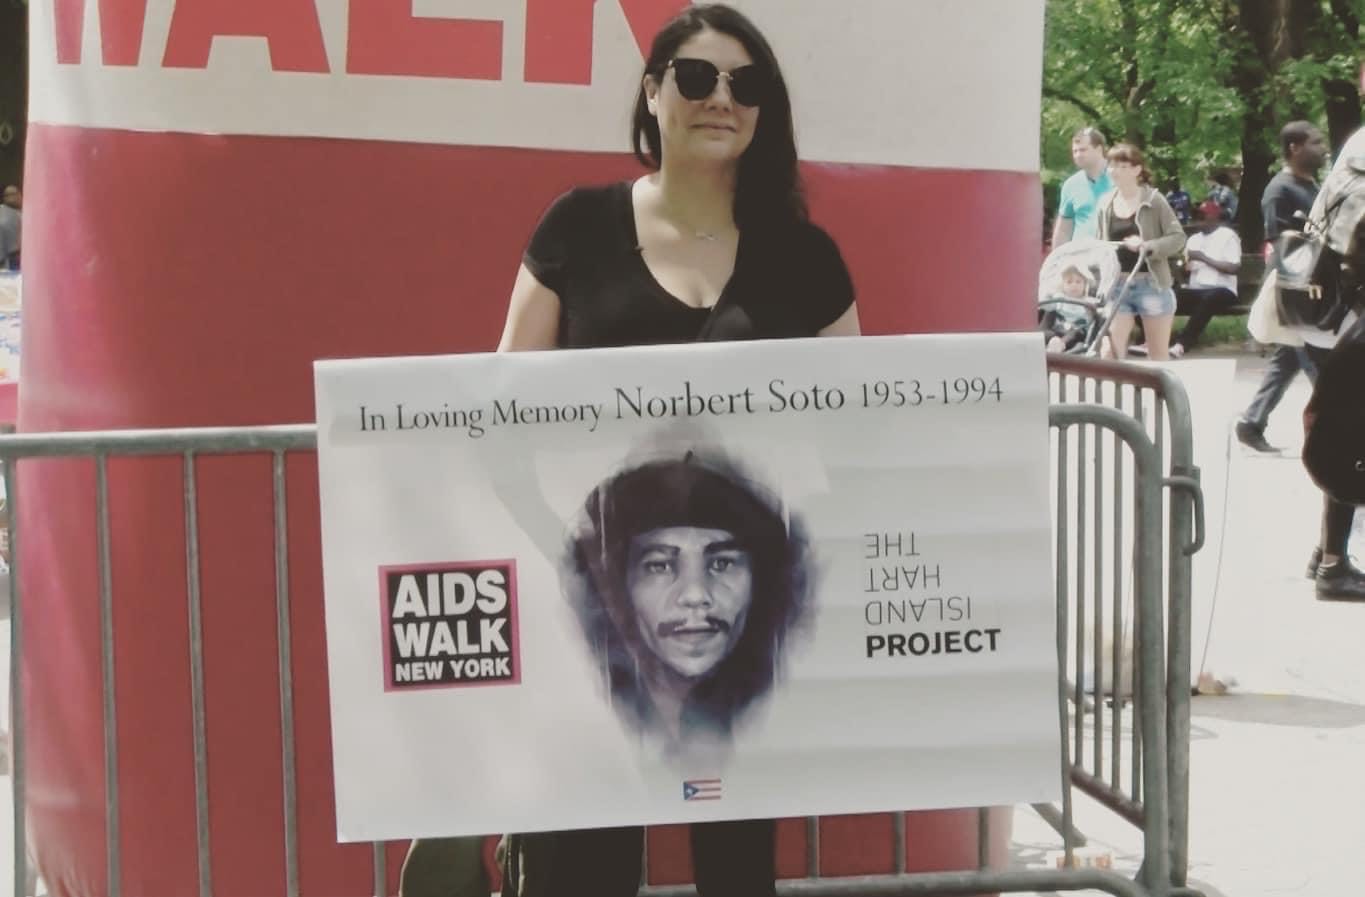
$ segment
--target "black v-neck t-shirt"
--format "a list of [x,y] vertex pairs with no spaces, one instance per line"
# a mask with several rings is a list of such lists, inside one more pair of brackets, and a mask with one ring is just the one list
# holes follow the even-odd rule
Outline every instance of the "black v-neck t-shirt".
[[560,303],[559,348],[577,348],[813,336],[840,317],[854,302],[851,277],[833,240],[820,228],[808,222],[795,222],[767,233],[741,232],[733,273],[714,307],[698,308],[687,305],[665,290],[651,274],[639,250],[632,201],[632,181],[597,187],[577,188],[559,197],[545,213],[522,259],[537,280],[558,295]]

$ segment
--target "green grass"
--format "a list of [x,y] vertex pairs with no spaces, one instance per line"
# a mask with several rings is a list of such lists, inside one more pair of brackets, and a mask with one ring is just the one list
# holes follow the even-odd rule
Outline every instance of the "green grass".
[[[1247,328],[1248,315],[1217,315],[1212,319],[1199,339],[1199,347],[1208,347],[1222,345],[1243,343],[1250,337]],[[1178,334],[1184,327],[1188,319],[1184,316],[1176,316],[1173,331]]]

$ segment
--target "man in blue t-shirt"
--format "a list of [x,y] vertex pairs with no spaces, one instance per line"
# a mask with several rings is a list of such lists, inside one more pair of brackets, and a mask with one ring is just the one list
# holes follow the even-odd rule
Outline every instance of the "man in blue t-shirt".
[[1107,169],[1105,138],[1096,128],[1086,126],[1073,135],[1071,146],[1072,159],[1079,169],[1063,183],[1060,192],[1059,205],[1052,236],[1052,245],[1054,249],[1072,239],[1091,238],[1096,234],[1095,212],[1099,198],[1112,188]]

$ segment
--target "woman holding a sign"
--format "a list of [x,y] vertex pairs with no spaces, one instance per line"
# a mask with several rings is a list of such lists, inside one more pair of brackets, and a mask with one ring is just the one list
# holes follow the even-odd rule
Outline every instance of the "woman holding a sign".
[[800,184],[789,96],[767,40],[740,13],[719,4],[692,7],[664,27],[655,39],[635,105],[633,131],[635,156],[654,171],[635,180],[569,191],[551,206],[533,236],[514,286],[500,351],[594,347],[708,340],[857,334],[859,330],[850,276],[832,239],[808,219]]
[[[632,181],[572,190],[552,204],[531,239],[513,289],[499,351],[859,334],[851,277],[833,240],[809,220],[801,188],[789,95],[774,53],[757,28],[737,11],[720,4],[692,6],[663,27],[653,40],[633,114],[633,151],[650,172]],[[634,827],[509,837],[503,894],[521,897],[592,894],[601,897],[635,895],[640,881],[643,829]],[[694,876],[702,897],[774,895],[774,825],[769,819],[692,825]]]

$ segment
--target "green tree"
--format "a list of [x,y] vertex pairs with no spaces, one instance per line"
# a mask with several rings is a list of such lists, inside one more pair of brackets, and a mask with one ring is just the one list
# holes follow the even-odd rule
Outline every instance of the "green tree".
[[1200,183],[1210,170],[1235,164],[1239,148],[1235,133],[1243,107],[1227,82],[1228,59],[1219,52],[1218,21],[1203,4],[1153,0],[1049,0],[1045,42],[1043,124],[1044,182],[1053,183],[1070,171],[1069,139],[1075,128],[1092,123],[1112,138],[1143,146],[1158,184],[1179,180],[1196,196],[1203,193]]
[[1205,177],[1218,170],[1241,171],[1239,229],[1248,248],[1261,242],[1259,196],[1279,160],[1276,133],[1283,122],[1300,117],[1323,124],[1336,148],[1361,124],[1362,112],[1356,79],[1363,58],[1360,32],[1363,0],[1141,0],[1048,0],[1043,79],[1042,158],[1047,210],[1055,208],[1055,185],[1070,171],[1069,138],[1076,128],[1093,124],[1112,137],[1143,146],[1159,183],[1177,179],[1198,199]]

